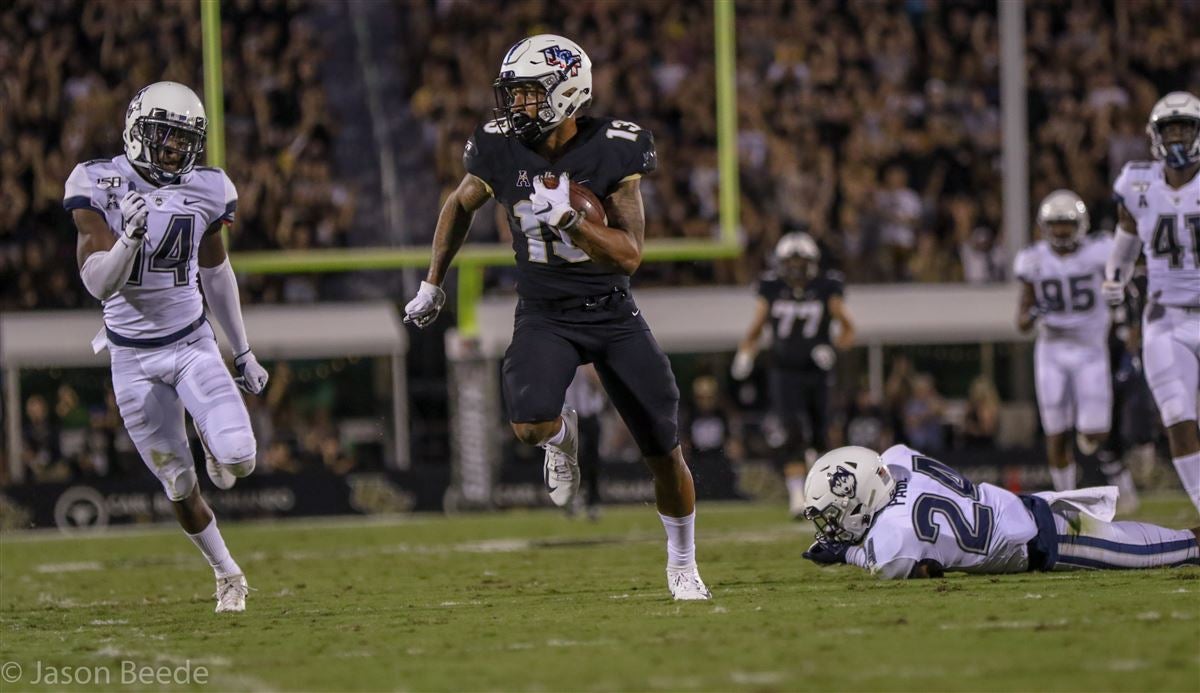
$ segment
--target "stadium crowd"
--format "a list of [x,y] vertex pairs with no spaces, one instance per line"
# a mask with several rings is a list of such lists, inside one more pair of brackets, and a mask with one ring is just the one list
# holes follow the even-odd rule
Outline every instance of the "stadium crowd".
[[[0,99],[5,105],[0,134],[0,310],[92,306],[75,269],[75,229],[62,207],[63,184],[76,162],[122,154],[121,129],[127,104],[140,87],[158,80],[176,80],[202,91],[203,77],[199,5],[189,0],[124,3],[47,2],[18,0],[0,13],[0,34],[31,40],[0,41]],[[238,223],[231,244],[238,249],[270,249],[341,245],[354,217],[354,194],[335,180],[330,149],[332,125],[318,71],[323,50],[317,30],[292,3],[242,0],[222,5],[223,25],[227,168],[239,191]],[[253,281],[247,287],[254,299],[282,301],[282,281]]]

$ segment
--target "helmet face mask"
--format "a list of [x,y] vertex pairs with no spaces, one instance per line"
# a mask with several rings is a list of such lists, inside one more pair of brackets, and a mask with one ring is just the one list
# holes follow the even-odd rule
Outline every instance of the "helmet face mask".
[[176,182],[182,176],[192,171],[200,154],[204,151],[207,121],[202,103],[193,91],[184,85],[173,82],[159,82],[145,87],[135,95],[127,110],[123,137],[127,158],[145,177],[158,185],[168,185]]
[[526,145],[536,144],[591,101],[592,80],[590,59],[577,44],[561,36],[542,34],[524,39],[510,48],[503,59],[499,76],[493,83],[496,105],[495,116],[506,136],[514,137]]
[[1146,131],[1151,141],[1151,153],[1155,159],[1163,161],[1170,168],[1182,170],[1200,162],[1200,99],[1188,92],[1172,92],[1160,99],[1152,109]]

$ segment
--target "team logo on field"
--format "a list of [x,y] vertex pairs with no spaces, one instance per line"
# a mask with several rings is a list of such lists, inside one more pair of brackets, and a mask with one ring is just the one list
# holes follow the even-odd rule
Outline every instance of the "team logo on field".
[[516,187],[532,187],[529,179],[527,170],[521,169],[518,173],[518,178],[516,182]]
[[580,57],[571,50],[556,45],[542,50],[546,61],[547,65],[565,70],[570,70],[570,76],[574,77],[578,75],[580,62]]
[[857,488],[857,484],[856,479],[852,472],[844,468],[839,468],[830,476],[830,487],[833,494],[837,496],[847,498],[855,495]]

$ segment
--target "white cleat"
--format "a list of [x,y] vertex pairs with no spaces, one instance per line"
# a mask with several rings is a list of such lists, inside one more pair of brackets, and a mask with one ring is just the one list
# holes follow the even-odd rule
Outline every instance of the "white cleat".
[[562,417],[566,432],[563,442],[559,446],[545,445],[544,479],[552,501],[556,506],[566,507],[579,492],[581,475],[577,459],[578,451],[578,415],[575,409],[568,406],[563,408]]
[[669,590],[675,600],[693,601],[698,600],[710,600],[712,595],[700,577],[697,566],[693,564],[692,566],[683,568],[667,568],[667,577]]
[[215,596],[217,600],[216,613],[235,612],[245,612],[245,600],[249,590],[244,574],[238,574],[217,579]]

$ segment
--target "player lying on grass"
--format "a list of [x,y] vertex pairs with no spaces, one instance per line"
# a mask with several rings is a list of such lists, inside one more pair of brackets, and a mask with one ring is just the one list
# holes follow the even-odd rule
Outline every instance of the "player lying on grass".
[[1200,565],[1200,529],[1173,530],[1142,522],[1111,522],[1119,492],[1112,486],[1018,496],[995,485],[972,483],[950,467],[899,444],[880,454],[862,447],[842,447],[819,458],[808,476],[805,516],[816,524],[817,540],[803,555],[818,564],[850,563],[887,579],[939,577],[948,571],[975,573],[1012,573],[1089,568],[1122,569]]

